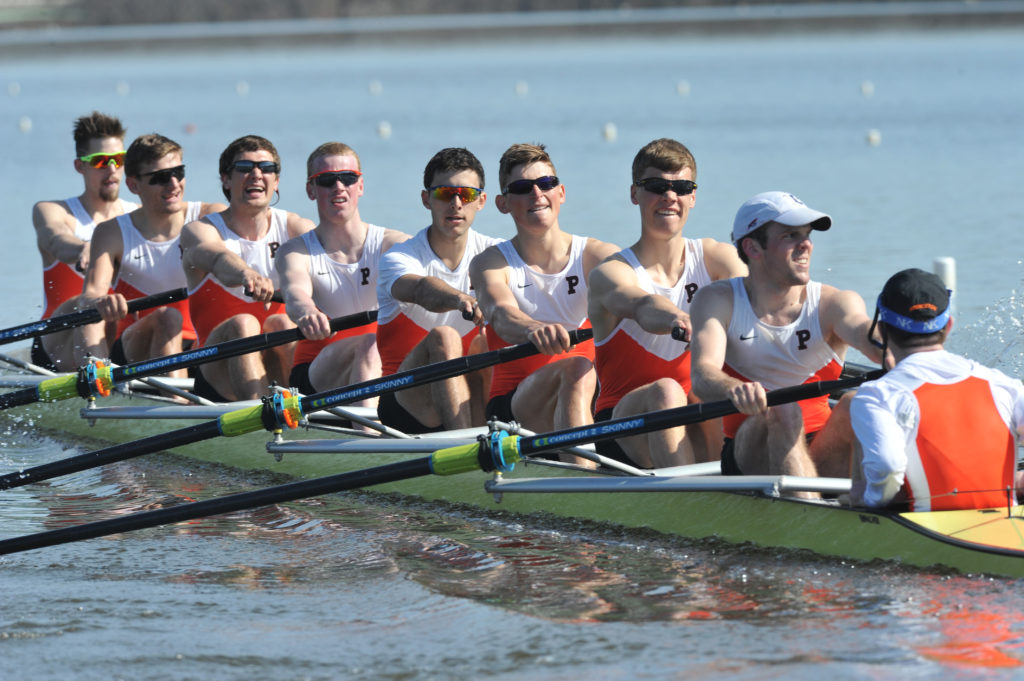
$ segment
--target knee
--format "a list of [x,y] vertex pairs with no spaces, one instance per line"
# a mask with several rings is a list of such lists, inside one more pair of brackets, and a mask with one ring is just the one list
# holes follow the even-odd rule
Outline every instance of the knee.
[[685,406],[687,403],[687,396],[681,385],[675,380],[671,378],[661,378],[648,385],[648,389],[649,409],[656,410]]
[[[266,333],[271,333],[291,329],[295,326],[286,315],[280,314],[275,314],[266,318],[262,325],[262,331]],[[259,334],[259,331],[254,332]]]
[[218,328],[225,335],[232,338],[237,338],[255,335],[261,333],[261,326],[259,320],[252,315],[246,314],[240,314],[232,317],[221,323]]
[[803,422],[802,411],[797,403],[788,403],[771,407],[766,414],[766,422],[770,430],[777,430],[781,432],[797,432],[803,428]]
[[597,382],[596,372],[592,362],[584,356],[574,356],[559,361],[561,384],[562,389],[581,390],[588,390],[592,393],[596,390]]
[[183,322],[183,318],[181,313],[178,309],[171,307],[162,307],[155,310],[151,315],[163,335],[168,336],[173,336],[181,332]]
[[442,355],[447,358],[457,357],[462,355],[462,340],[457,331],[453,328],[449,326],[440,326],[430,330],[424,340],[427,349],[433,355]]

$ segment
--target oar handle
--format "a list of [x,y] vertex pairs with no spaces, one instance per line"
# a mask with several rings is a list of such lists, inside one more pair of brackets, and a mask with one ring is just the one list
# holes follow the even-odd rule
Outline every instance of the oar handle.
[[183,300],[188,297],[188,290],[185,288],[179,288],[135,299],[128,301],[127,306],[128,312],[132,313],[149,308],[163,306]]
[[[0,344],[5,344],[98,322],[102,319],[96,308],[91,308],[15,327],[0,331]],[[152,307],[164,305],[185,299],[188,295],[187,289],[180,288],[128,301],[128,311],[131,313]]]
[[[279,303],[283,304],[285,302],[283,293],[280,289],[276,289],[268,302]],[[246,287],[243,290],[244,295],[249,297],[253,297],[253,289]]]
[[685,328],[678,327],[673,327],[671,333],[671,337],[676,340],[682,342],[689,342],[689,335]]

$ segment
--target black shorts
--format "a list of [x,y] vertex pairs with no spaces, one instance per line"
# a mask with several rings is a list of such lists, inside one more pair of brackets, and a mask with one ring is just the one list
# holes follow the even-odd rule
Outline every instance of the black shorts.
[[125,354],[121,336],[118,336],[110,350],[110,360],[115,364],[122,366],[129,364]]
[[43,346],[41,337],[37,336],[33,338],[30,353],[30,360],[32,364],[54,372],[60,371],[53,362]]
[[305,363],[293,366],[289,376],[289,386],[294,388],[304,395],[311,395],[317,392],[310,380],[309,373],[311,362]]
[[444,430],[443,424],[436,427],[427,427],[421,423],[403,407],[398,403],[395,391],[391,391],[380,395],[377,409],[379,421],[383,424],[407,434],[418,434],[440,432]]
[[516,390],[514,389],[509,392],[490,399],[486,407],[486,420],[496,420],[508,423],[514,421],[514,416],[512,412],[512,400],[515,394]]
[[[608,439],[595,442],[594,445],[598,454],[625,464],[639,468],[644,468],[632,460],[615,439]],[[595,423],[612,419],[613,408],[608,408],[595,413]]]
[[199,396],[214,402],[230,402],[230,400],[220,394],[207,380],[201,370],[197,367],[194,378],[193,393]]
[[[734,438],[725,438],[723,442],[723,447],[721,453],[721,475],[732,476],[745,474],[739,468],[735,460],[734,443]],[[805,442],[810,445],[818,431],[805,435]]]

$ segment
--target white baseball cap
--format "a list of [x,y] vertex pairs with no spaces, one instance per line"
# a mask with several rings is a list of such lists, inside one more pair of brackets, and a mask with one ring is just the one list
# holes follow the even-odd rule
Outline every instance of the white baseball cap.
[[833,222],[829,215],[811,208],[798,198],[788,192],[772,191],[757,194],[742,204],[736,215],[732,232],[732,239],[735,244],[741,239],[768,222],[774,222],[788,226],[798,226],[810,224],[814,230],[828,230]]

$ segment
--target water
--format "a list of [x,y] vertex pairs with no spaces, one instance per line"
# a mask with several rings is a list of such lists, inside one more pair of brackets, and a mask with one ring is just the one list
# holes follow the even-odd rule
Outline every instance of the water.
[[[799,35],[462,43],[422,46],[305,47],[257,35],[245,49],[49,54],[3,58],[0,123],[7,152],[0,199],[9,210],[8,248],[27,257],[5,259],[9,304],[0,309],[0,328],[28,321],[40,311],[39,268],[28,220],[34,200],[77,195],[81,183],[71,169],[70,121],[94,107],[122,116],[131,137],[156,129],[184,144],[191,199],[217,199],[216,158],[229,140],[251,131],[272,138],[284,157],[281,206],[313,217],[301,183],[305,155],[323,140],[341,139],[360,151],[366,176],[363,218],[412,233],[427,223],[419,198],[422,166],[441,146],[466,145],[482,159],[493,191],[499,154],[513,141],[545,141],[569,192],[562,223],[567,229],[627,245],[636,238],[636,209],[628,203],[629,164],[637,148],[656,136],[676,136],[698,155],[700,189],[687,234],[726,239],[736,207],[758,190],[789,189],[835,217],[835,228],[816,237],[815,276],[872,300],[891,272],[951,254],[959,263],[957,350],[1022,373],[1021,164],[1024,46],[1019,30],[981,32]],[[810,556],[408,503],[366,494],[310,501],[0,558],[0,645],[5,661],[0,678],[74,679],[427,679],[900,678],[1001,678],[1021,674],[1024,604],[1018,582],[838,561]],[[276,483],[170,457],[151,457],[0,495],[4,537]],[[90,450],[94,443],[68,442],[8,413],[0,416],[0,471]],[[477,219],[482,232],[508,236],[512,222],[489,206]],[[601,136],[608,122],[618,131],[614,142]],[[866,143],[870,129],[882,135],[878,147]],[[392,136],[377,134],[386,120]]]

